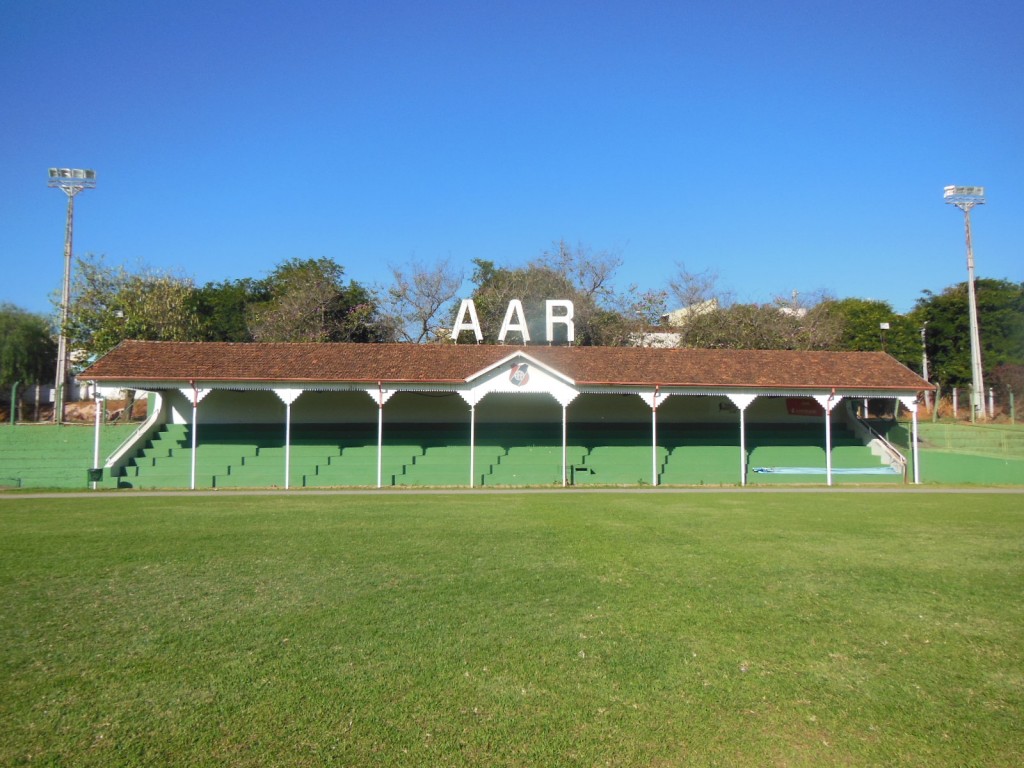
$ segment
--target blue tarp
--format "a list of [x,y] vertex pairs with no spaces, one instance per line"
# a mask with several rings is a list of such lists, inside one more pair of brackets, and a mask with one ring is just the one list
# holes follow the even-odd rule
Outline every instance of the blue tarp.
[[[769,474],[808,475],[825,475],[828,471],[823,467],[759,467],[752,469],[754,473]],[[884,475],[899,474],[899,471],[889,466],[882,467],[846,468],[832,468],[832,475]]]

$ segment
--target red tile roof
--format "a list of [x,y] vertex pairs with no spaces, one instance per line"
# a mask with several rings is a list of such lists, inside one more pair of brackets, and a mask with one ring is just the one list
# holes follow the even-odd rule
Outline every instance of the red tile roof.
[[401,383],[461,383],[488,367],[519,351],[573,380],[577,386],[619,385],[783,389],[859,389],[914,393],[931,388],[927,382],[884,352],[829,352],[531,346],[286,343],[217,343],[125,341],[82,373],[80,379],[120,385],[181,382],[298,384],[382,382]]

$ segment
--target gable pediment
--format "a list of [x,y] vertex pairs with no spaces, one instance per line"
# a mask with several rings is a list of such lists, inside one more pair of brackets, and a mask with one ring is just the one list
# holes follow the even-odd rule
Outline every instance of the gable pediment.
[[556,369],[521,351],[516,351],[469,376],[466,380],[470,387],[467,392],[469,402],[476,403],[485,395],[491,393],[542,393],[551,395],[561,404],[566,405],[574,399],[578,392],[572,379]]

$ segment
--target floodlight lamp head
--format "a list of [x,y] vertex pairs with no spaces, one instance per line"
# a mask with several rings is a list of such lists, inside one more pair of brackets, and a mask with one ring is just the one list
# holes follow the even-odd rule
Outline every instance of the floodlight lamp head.
[[58,168],[50,168],[48,186],[52,188],[62,188],[67,194],[72,196],[83,189],[92,189],[96,187],[96,174],[94,170],[88,169]]
[[963,186],[949,185],[944,188],[943,195],[945,203],[953,205],[966,211],[976,205],[983,204],[986,202],[985,193],[985,188],[978,186]]

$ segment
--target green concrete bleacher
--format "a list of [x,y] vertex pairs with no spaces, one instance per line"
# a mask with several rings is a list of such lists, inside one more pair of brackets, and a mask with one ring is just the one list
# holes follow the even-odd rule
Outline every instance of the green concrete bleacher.
[[[826,468],[827,464],[824,429],[818,424],[772,426],[758,425],[748,433],[748,482],[755,484],[790,484],[799,483],[822,484],[827,482]],[[831,434],[832,483],[897,483],[903,480],[902,474],[893,471],[845,426],[833,423]]]
[[660,473],[659,482],[666,485],[731,485],[740,483],[739,429],[737,425],[707,424],[696,423],[680,425],[676,424],[659,431],[659,441],[668,448],[668,454]]
[[[0,427],[0,486],[31,488],[87,488],[86,470],[93,464],[93,426],[16,425]],[[284,424],[199,424],[195,484],[201,488],[283,487],[285,467]],[[1024,432],[1018,427],[921,425],[923,480],[1020,483],[1024,467],[1018,446]],[[562,481],[561,426],[559,422],[505,424],[481,423],[475,429],[474,486],[560,485]],[[377,423],[354,424],[296,424],[291,431],[290,482],[291,487],[377,486]],[[384,486],[469,486],[469,424],[385,424],[381,478]],[[567,457],[569,479],[581,485],[648,485],[653,480],[650,424],[569,423]],[[737,424],[659,423],[656,467],[659,485],[737,485],[740,481],[739,429]],[[803,425],[747,424],[747,481],[754,484],[825,483],[824,425],[812,423]],[[189,425],[164,424],[115,477],[104,476],[102,487],[187,488],[191,485],[191,433]],[[886,465],[841,424],[832,427],[833,482],[902,482],[902,475],[886,472]],[[105,458],[133,432],[137,425],[104,425],[101,431],[101,456]],[[753,472],[758,467],[783,470],[777,474]],[[890,437],[907,428],[897,424]],[[983,471],[974,464],[987,461]]]
[[[649,485],[656,471],[658,484],[691,485],[735,485],[740,483],[739,431],[735,425],[671,424],[659,428],[656,458],[652,458],[649,424],[570,424],[566,461],[570,481],[580,485]],[[197,450],[197,487],[283,487],[286,455],[281,425],[200,425]],[[384,486],[470,486],[469,438],[465,425],[415,424],[384,425],[380,478]],[[473,484],[482,486],[561,485],[563,469],[560,424],[487,424],[477,427]],[[299,425],[292,432],[289,485],[308,487],[377,486],[378,460],[376,425],[358,425]],[[825,464],[824,431],[819,425],[750,425],[747,430],[748,470],[757,467],[785,468],[789,474],[748,474],[749,483],[822,483]],[[132,487],[187,487],[191,478],[191,434],[187,425],[168,425],[157,433],[125,470],[119,484]],[[850,431],[837,426],[833,431],[833,468],[853,473],[841,479],[865,481],[858,473],[876,470],[883,465]],[[885,476],[872,476],[870,482],[885,481]]]
[[[824,484],[827,478],[818,472],[826,468],[824,427],[816,424],[800,425],[753,425],[747,430],[748,467],[747,482],[753,484],[804,483]],[[772,472],[757,472],[759,467]],[[804,473],[797,473],[801,469],[810,470]]]
[[[197,468],[196,487],[283,487],[285,478],[285,437],[282,425],[200,424],[197,433],[196,460]],[[138,453],[117,479],[120,486],[137,488],[186,487],[191,486],[191,430],[189,425],[168,424],[162,427]],[[329,464],[331,458],[339,456],[344,443],[362,439],[351,429],[330,430],[315,425],[299,427],[293,430],[290,455],[291,484],[304,485],[306,476],[316,476],[318,466]]]
[[691,485],[725,485],[738,484],[740,480],[740,459],[738,441],[736,445],[681,445],[673,448],[661,473],[660,482],[664,484]]
[[[510,446],[505,453],[498,456],[486,466],[484,474],[481,479],[483,485],[561,485],[563,481],[563,463],[562,446],[549,445]],[[583,463],[586,450],[581,446],[574,445],[566,447],[566,467]]]
[[415,455],[390,477],[392,484],[398,486],[455,486],[468,485],[470,480],[469,445],[429,445],[421,454]]
[[[328,457],[326,462],[319,464],[300,474],[298,485],[305,487],[371,486],[377,485],[377,471],[376,450],[374,449],[372,460],[368,452],[365,458],[361,457],[346,456],[344,451],[337,456]],[[343,457],[347,460],[342,464]]]
[[[652,451],[650,443],[638,445],[623,443],[615,445],[602,445],[593,447],[585,457],[583,463],[575,467],[574,477],[576,484],[585,485],[593,484],[610,485],[648,485],[654,483],[652,464]],[[665,447],[657,446],[657,470],[660,476],[668,452]]]
[[[191,484],[191,432],[186,425],[164,424],[110,482],[116,483],[116,487],[143,489],[168,488],[188,488]],[[197,447],[196,487],[212,487],[214,474],[218,471],[226,471],[227,463],[209,470],[213,456],[202,452],[202,447]],[[199,455],[204,458],[201,466],[198,461]]]

